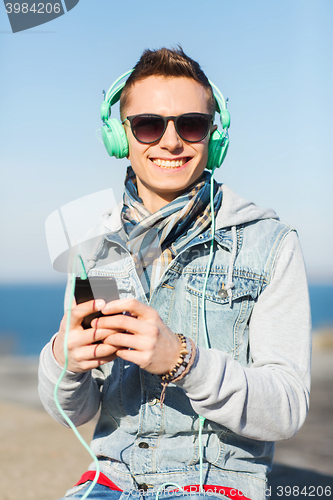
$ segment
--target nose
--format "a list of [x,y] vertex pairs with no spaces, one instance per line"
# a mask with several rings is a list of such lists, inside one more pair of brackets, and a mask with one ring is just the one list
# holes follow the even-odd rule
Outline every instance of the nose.
[[160,140],[159,144],[161,148],[164,148],[170,151],[174,151],[178,149],[182,149],[183,143],[177,132],[175,128],[174,122],[171,120],[169,120],[166,128],[165,132]]

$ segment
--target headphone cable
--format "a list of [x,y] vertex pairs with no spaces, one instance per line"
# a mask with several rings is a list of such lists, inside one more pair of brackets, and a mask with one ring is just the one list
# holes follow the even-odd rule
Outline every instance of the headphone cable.
[[[210,203],[212,223],[211,226],[211,242],[210,246],[209,259],[206,271],[204,286],[202,294],[202,318],[204,333],[205,344],[207,349],[210,349],[209,339],[207,330],[205,310],[205,298],[208,279],[212,263],[214,252],[215,221],[214,194],[214,173],[216,166],[212,169],[210,181]],[[202,436],[202,432],[206,418],[200,415],[199,416],[199,432],[198,437],[199,453],[200,475],[200,492],[204,492],[203,483],[203,455]]]
[[[75,435],[80,442],[89,453],[91,456],[96,466],[96,473],[93,481],[86,492],[81,498],[81,500],[85,500],[93,489],[98,480],[100,473],[100,469],[98,459],[89,446],[78,431],[75,425],[64,411],[59,402],[58,395],[60,384],[66,373],[68,365],[68,341],[70,326],[71,313],[72,303],[74,299],[75,284],[76,272],[71,272],[71,286],[69,300],[70,305],[67,312],[66,328],[64,342],[64,351],[65,363],[63,369],[55,386],[54,393],[54,400],[57,408],[62,417],[73,431]],[[74,263],[73,267],[74,271],[78,257],[81,263],[81,279],[88,279],[81,256],[77,255],[74,258]]]

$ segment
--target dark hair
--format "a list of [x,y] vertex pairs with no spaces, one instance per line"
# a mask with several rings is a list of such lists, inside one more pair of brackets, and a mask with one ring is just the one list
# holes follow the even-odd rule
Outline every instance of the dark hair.
[[136,82],[141,81],[150,76],[181,77],[191,78],[203,86],[207,92],[208,104],[210,113],[214,114],[216,106],[212,88],[207,77],[198,63],[185,54],[180,46],[176,48],[169,49],[163,48],[156,50],[145,50],[135,66],[133,71],[128,78],[122,91],[120,99],[120,115],[124,120],[123,111],[128,103],[130,90]]

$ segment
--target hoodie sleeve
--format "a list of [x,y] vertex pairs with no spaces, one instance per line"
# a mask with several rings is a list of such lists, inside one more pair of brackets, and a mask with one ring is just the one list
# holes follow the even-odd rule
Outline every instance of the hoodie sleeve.
[[306,275],[302,254],[296,232],[291,232],[286,237],[280,249],[270,283],[259,297],[253,309],[249,327],[251,356],[254,363],[249,367],[243,367],[229,355],[219,350],[198,348],[194,365],[190,371],[177,385],[183,388],[190,400],[193,408],[198,414],[212,421],[216,422],[245,437],[260,440],[273,441],[291,438],[300,428],[304,422],[308,410],[310,382],[311,332],[310,310]]
[[[84,373],[75,373],[67,370],[58,389],[58,399],[61,407],[76,426],[81,425],[89,421],[95,416],[99,409],[101,398],[101,392],[105,376],[102,366],[101,368]],[[58,410],[54,400],[54,389],[63,369],[54,357],[53,350],[53,343],[56,336],[55,334],[51,340],[43,349],[40,355],[38,373],[38,385],[39,395],[42,403],[47,412],[59,422],[68,427],[68,425]],[[68,308],[70,299],[71,279],[71,274],[69,274],[65,295],[65,312]]]
[[[84,373],[75,373],[67,371],[61,382],[58,392],[58,399],[61,406],[67,415],[77,427],[89,421],[95,416],[99,409],[101,396],[101,390],[104,379],[104,374],[101,368]],[[57,382],[62,371],[62,367],[58,363],[53,355],[52,346],[55,335],[48,344],[43,349],[40,356],[38,378],[39,376],[39,383],[38,387],[40,398],[47,412],[59,422],[68,427],[68,425],[59,412],[54,401],[54,389]]]

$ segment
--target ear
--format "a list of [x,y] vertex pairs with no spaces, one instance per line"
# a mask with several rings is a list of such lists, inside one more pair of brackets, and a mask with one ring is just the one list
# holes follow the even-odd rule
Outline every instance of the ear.
[[128,146],[128,155],[126,157],[129,161],[130,157],[130,148],[128,138],[127,131],[128,127],[125,126],[125,123],[121,123],[127,138]]

